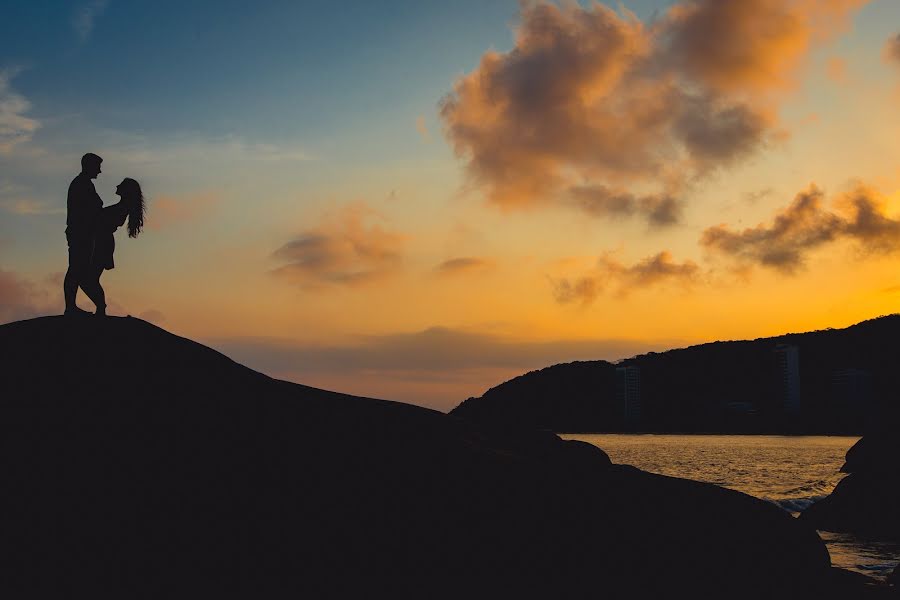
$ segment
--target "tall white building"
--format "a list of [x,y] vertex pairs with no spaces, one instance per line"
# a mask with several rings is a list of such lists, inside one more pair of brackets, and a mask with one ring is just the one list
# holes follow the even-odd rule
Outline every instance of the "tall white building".
[[623,412],[625,423],[631,425],[637,424],[640,420],[642,407],[641,402],[640,369],[634,366],[621,366],[616,368],[616,393],[617,403]]
[[801,407],[799,370],[799,348],[793,345],[779,344],[775,349],[776,361],[782,396],[783,408],[787,414],[799,414]]

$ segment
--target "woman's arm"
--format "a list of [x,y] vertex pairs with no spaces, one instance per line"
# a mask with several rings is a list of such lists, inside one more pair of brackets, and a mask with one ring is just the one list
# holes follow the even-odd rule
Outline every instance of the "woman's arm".
[[107,231],[115,231],[116,229],[124,224],[127,217],[127,210],[120,202],[103,208],[101,218],[101,228]]

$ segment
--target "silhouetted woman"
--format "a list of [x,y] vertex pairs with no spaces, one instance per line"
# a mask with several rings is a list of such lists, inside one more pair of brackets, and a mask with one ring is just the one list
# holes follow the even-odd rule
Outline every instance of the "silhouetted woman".
[[114,269],[115,230],[127,221],[128,236],[135,239],[142,230],[145,210],[145,203],[141,188],[137,181],[126,177],[116,188],[116,194],[121,197],[118,203],[103,207],[97,224],[92,263],[94,279],[99,290],[96,315],[105,316],[106,305],[105,300],[105,293],[98,282],[104,270]]

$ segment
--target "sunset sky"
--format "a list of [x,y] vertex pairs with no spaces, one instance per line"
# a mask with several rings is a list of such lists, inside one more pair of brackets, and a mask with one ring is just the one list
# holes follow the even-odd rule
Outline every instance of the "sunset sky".
[[616,4],[498,0],[343,2],[42,2],[11,0],[0,25],[0,323],[61,312],[66,190],[85,151],[105,158],[96,188],[107,205],[123,176],[138,179],[148,199],[147,230],[135,240],[118,231],[116,268],[103,276],[112,314],[140,316],[270,375],[348,393],[406,401],[443,410],[525,371],[571,360],[612,359],[688,344],[836,327],[900,310],[900,7],[897,0],[638,0]]

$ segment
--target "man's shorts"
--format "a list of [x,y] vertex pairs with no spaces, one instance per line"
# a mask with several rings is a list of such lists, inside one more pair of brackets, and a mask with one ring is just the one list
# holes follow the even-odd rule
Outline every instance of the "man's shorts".
[[94,242],[93,237],[73,235],[67,232],[66,235],[68,244],[69,264],[69,268],[73,269],[77,272],[83,272],[87,273],[90,268],[93,252]]

